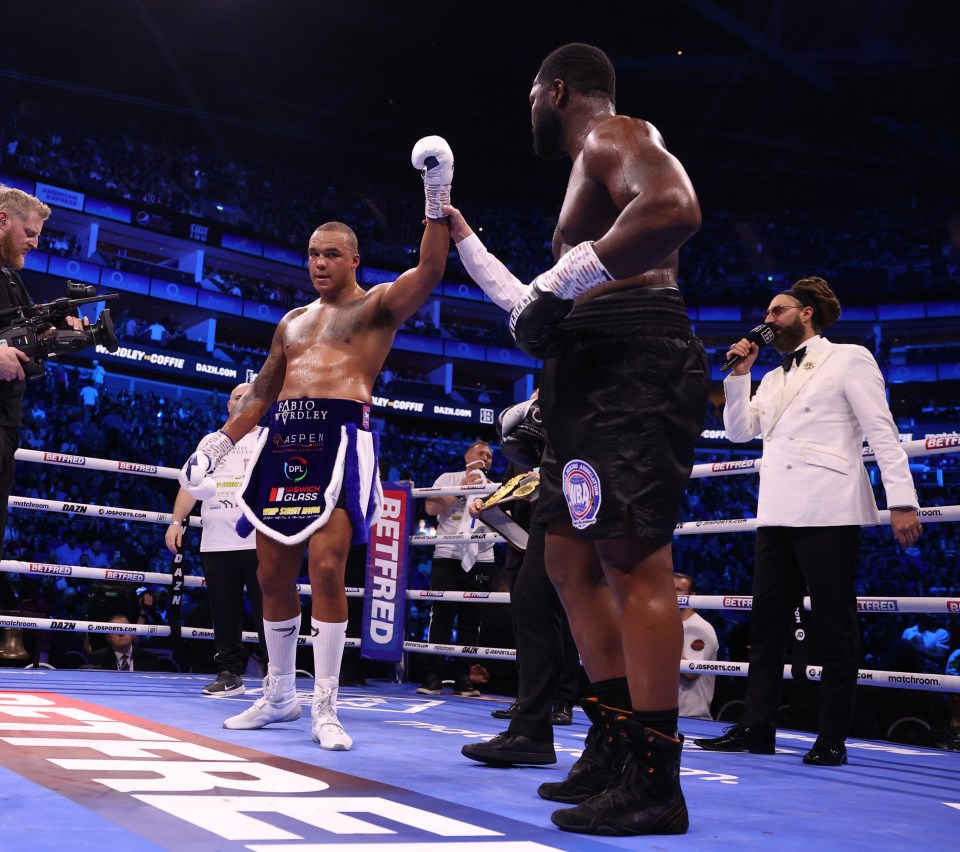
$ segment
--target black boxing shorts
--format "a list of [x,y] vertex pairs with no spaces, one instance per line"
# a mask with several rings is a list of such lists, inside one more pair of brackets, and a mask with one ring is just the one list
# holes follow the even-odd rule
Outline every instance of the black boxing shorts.
[[351,400],[333,399],[293,398],[278,401],[271,406],[268,416],[268,428],[263,430],[250,463],[239,499],[246,521],[272,539],[288,544],[303,542],[327,523],[334,509],[339,507],[347,510],[353,529],[353,544],[360,544],[368,541],[369,529],[379,515],[383,500],[377,460],[380,437],[370,429],[370,405]]
[[539,400],[547,438],[535,524],[568,520],[583,539],[638,538],[665,543],[672,539],[694,458],[694,442],[702,431],[707,401],[708,363],[701,341],[694,336],[680,291],[672,288],[639,288],[601,296],[576,307],[561,327],[561,354],[545,362]]

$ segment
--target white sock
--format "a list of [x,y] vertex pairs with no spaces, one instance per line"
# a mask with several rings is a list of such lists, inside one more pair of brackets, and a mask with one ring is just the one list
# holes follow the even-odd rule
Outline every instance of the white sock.
[[271,621],[264,619],[264,629],[269,660],[268,673],[274,676],[294,673],[296,666],[297,639],[301,621],[300,616],[282,621]]
[[338,678],[344,650],[344,640],[346,636],[347,622],[333,623],[320,621],[315,618],[311,618],[315,672],[315,678]]

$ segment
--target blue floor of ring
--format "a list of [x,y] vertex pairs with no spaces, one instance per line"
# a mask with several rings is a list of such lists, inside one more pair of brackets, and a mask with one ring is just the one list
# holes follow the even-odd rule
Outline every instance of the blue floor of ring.
[[[563,833],[548,818],[557,805],[540,799],[535,792],[540,782],[562,779],[582,746],[588,723],[578,709],[573,726],[555,728],[558,764],[546,767],[492,768],[461,757],[460,746],[506,729],[489,712],[510,702],[502,697],[421,696],[412,685],[379,681],[340,690],[340,718],[355,743],[350,752],[325,752],[309,738],[309,679],[298,679],[305,717],[252,732],[223,730],[222,719],[242,710],[260,694],[260,683],[246,679],[247,694],[212,700],[199,694],[208,676],[88,671],[0,669],[0,850],[205,850],[405,850],[528,852],[535,850],[835,849],[894,850],[921,843],[927,849],[957,849],[960,835],[960,754],[851,739],[848,766],[837,768],[804,767],[800,759],[814,738],[807,733],[779,731],[775,756],[705,752],[692,745],[692,737],[719,734],[721,723],[681,719],[686,740],[681,777],[692,823],[686,836],[606,838]],[[227,786],[204,785],[215,773]]]

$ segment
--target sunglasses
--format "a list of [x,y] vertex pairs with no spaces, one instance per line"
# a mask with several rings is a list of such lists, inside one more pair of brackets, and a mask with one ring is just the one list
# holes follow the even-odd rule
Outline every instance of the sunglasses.
[[769,316],[771,315],[778,318],[787,311],[793,309],[798,309],[802,310],[804,306],[796,305],[798,306],[790,305],[778,305],[770,308],[766,311],[765,316]]

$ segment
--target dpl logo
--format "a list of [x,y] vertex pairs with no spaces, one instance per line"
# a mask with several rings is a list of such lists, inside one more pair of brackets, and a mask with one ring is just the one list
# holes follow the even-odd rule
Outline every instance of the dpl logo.
[[306,477],[308,470],[308,466],[306,460],[301,457],[293,457],[284,462],[284,473],[287,478],[294,482],[299,482]]

